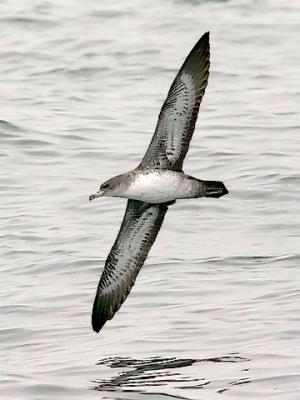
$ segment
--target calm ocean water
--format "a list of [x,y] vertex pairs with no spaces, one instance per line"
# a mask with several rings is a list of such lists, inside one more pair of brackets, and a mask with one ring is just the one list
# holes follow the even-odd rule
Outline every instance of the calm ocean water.
[[[298,400],[300,388],[300,221],[300,155],[299,1],[261,0],[221,1],[183,0],[65,1],[6,2],[1,2],[0,123],[1,218],[0,353],[1,358],[0,399],[137,399],[265,399]],[[89,205],[88,197],[105,179],[137,166],[151,138],[160,108],[176,72],[195,42],[208,29],[211,33],[211,73],[193,141],[185,165],[186,172],[204,179],[223,180],[231,193],[225,198],[178,201],[168,212],[163,227],[131,294],[113,320],[97,336],[91,329],[90,314],[98,279],[124,213],[125,200],[104,198]]]

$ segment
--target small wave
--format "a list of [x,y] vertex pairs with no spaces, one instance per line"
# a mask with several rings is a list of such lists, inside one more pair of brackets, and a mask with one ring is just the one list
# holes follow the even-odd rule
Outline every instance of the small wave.
[[40,19],[30,17],[20,16],[11,17],[13,16],[9,17],[5,17],[3,19],[2,17],[0,22],[10,24],[16,24],[18,25],[40,27],[45,28],[49,27],[49,28],[57,25],[57,21],[43,18],[38,18]]
[[13,136],[10,134],[13,132],[20,132],[23,130],[20,127],[8,121],[4,120],[0,120],[0,125],[1,137],[9,137]]

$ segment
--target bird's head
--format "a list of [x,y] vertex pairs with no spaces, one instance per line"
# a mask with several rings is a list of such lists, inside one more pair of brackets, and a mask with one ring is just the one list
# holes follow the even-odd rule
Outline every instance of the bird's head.
[[102,183],[97,193],[90,195],[89,198],[90,201],[96,198],[105,196],[112,197],[119,197],[120,195],[120,177],[122,176],[116,176]]

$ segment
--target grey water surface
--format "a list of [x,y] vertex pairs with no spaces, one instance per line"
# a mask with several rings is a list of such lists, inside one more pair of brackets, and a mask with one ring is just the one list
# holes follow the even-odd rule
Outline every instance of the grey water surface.
[[[300,122],[299,118],[300,88],[299,68],[300,1],[258,0],[223,1],[193,0],[52,1],[40,0],[21,2],[1,1],[0,92],[0,201],[1,217],[0,354],[1,360],[0,399],[143,399],[147,400],[174,399],[300,399]],[[169,209],[161,231],[129,297],[115,317],[97,335],[91,330],[90,313],[98,279],[123,217],[126,200],[104,198],[89,204],[88,197],[104,180],[136,166],[149,144],[160,108],[178,68],[196,41],[208,29],[211,33],[211,73],[192,144],[184,166],[186,172],[205,180],[223,180],[231,193],[220,199],[198,199],[178,202]]]

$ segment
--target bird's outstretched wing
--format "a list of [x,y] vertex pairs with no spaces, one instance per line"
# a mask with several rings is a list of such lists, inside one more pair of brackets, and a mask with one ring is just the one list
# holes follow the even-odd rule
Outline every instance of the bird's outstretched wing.
[[155,132],[149,147],[140,165],[141,168],[155,168],[164,169],[181,170],[184,159],[188,150],[189,144],[193,134],[198,114],[200,104],[206,88],[208,79],[210,62],[209,61],[210,54],[209,49],[209,31],[200,38],[186,59],[172,84],[167,97],[160,112]]
[[110,252],[106,261],[104,270],[100,279],[94,302],[92,317],[92,327],[98,333],[106,321],[112,318],[121,305],[125,300],[135,282],[137,275],[145,260],[151,247],[155,240],[161,226],[168,207],[168,203],[152,204],[134,200],[128,200],[127,207],[121,227],[116,240]]

